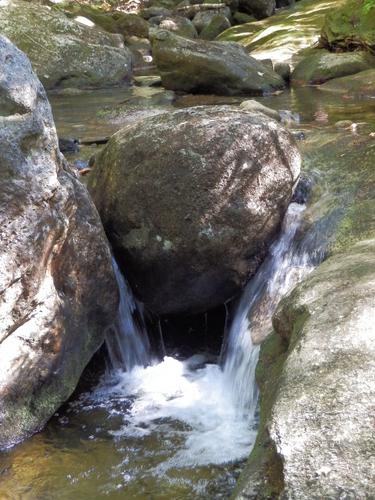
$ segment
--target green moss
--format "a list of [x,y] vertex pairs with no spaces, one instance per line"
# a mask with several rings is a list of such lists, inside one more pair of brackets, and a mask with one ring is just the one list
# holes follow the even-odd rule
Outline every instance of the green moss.
[[371,7],[368,0],[348,0],[340,8],[333,10],[327,16],[322,30],[321,39],[321,45],[327,47],[331,50],[356,50],[359,48],[369,50],[375,52],[375,9]]

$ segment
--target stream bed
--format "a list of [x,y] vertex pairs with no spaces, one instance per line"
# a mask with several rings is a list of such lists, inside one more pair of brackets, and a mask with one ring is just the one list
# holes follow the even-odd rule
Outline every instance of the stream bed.
[[[206,363],[202,354],[184,361],[167,356],[162,362],[153,361],[149,367],[135,367],[131,373],[116,369],[105,376],[95,389],[77,394],[53,417],[44,430],[18,446],[0,454],[0,499],[85,499],[89,498],[172,499],[229,498],[256,436],[256,408],[252,402],[251,419],[245,410],[247,402],[239,408],[231,399],[233,387],[218,364]],[[293,235],[310,250],[309,270],[327,253],[335,253],[354,241],[375,235],[375,137],[375,101],[370,99],[349,99],[312,88],[305,88],[259,99],[264,105],[287,112],[282,115],[298,138],[304,161],[303,170],[313,183],[311,198]],[[173,101],[173,96],[159,87],[140,86],[127,90],[89,92],[76,96],[50,96],[59,135],[81,139],[107,137],[135,116],[143,113],[167,111],[176,106],[222,103],[237,104],[239,99],[205,96],[187,96]],[[85,145],[68,159],[85,161],[100,150],[101,145]],[[232,330],[250,327],[235,321],[232,314]],[[269,321],[272,310],[265,308],[268,312],[263,321]],[[336,124],[349,119],[352,124]]]

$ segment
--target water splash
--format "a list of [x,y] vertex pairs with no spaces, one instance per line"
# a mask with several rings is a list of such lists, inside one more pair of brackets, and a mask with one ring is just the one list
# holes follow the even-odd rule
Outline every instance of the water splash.
[[197,355],[183,362],[166,356],[162,362],[150,362],[149,347],[146,332],[140,321],[134,321],[137,314],[137,305],[115,262],[114,267],[119,286],[121,299],[117,332],[108,341],[115,371],[111,380],[106,379],[94,395],[98,403],[110,413],[122,417],[123,424],[111,433],[119,442],[151,439],[163,444],[159,454],[153,449],[155,468],[147,472],[157,477],[168,473],[171,469],[193,467],[236,462],[247,457],[255,441],[257,424],[256,413],[258,394],[255,378],[255,370],[259,353],[259,343],[270,332],[272,315],[281,297],[286,293],[304,276],[313,269],[308,247],[298,235],[305,208],[302,204],[292,203],[287,211],[279,238],[270,249],[270,253],[256,275],[247,286],[235,312],[225,345],[222,364],[207,363],[204,357]]
[[150,344],[146,329],[141,306],[136,301],[129,286],[125,280],[114,258],[113,257],[112,262],[114,272],[118,286],[120,299],[119,304],[118,316],[114,324],[106,336],[106,343],[112,367],[117,370],[122,370],[131,371],[134,367],[139,366],[145,367],[151,363]]
[[296,236],[301,223],[306,206],[295,203],[291,203],[284,218],[281,235],[271,248],[268,258],[264,261],[256,275],[248,284],[240,300],[229,331],[224,358],[223,368],[234,404],[250,421],[254,419],[257,406],[258,391],[255,379],[255,372],[259,354],[259,344],[272,331],[271,319],[279,301],[285,295],[305,276],[314,269],[310,253],[310,249],[299,240]]

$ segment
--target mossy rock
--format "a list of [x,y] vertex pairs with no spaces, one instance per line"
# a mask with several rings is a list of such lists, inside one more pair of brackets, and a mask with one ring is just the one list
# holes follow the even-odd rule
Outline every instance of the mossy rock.
[[314,53],[303,59],[296,67],[292,74],[292,85],[321,84],[329,80],[355,74],[375,67],[375,57],[365,52],[337,53],[331,53],[325,50],[317,49]]
[[213,40],[222,32],[229,28],[231,24],[227,17],[221,14],[218,14],[213,17],[208,25],[204,28],[200,34],[200,38],[207,40]]
[[130,51],[119,44],[119,37],[95,28],[87,26],[65,16],[62,12],[40,5],[28,2],[10,0],[9,4],[0,3],[0,32],[6,36],[28,56],[45,88],[50,89],[57,87],[106,87],[132,81],[132,57]]
[[251,22],[230,28],[219,35],[218,40],[223,41],[232,41],[240,43],[253,55],[262,59],[270,58],[275,62],[292,62],[300,51],[312,46],[318,41],[326,14],[340,6],[343,0],[301,0],[293,7],[281,10],[274,15],[261,21]]
[[339,93],[352,97],[358,97],[375,98],[375,68],[352,75],[334,79],[320,86],[320,89],[327,91]]
[[366,3],[369,3],[364,0],[347,0],[344,5],[331,11],[327,16],[322,29],[321,38],[321,45],[332,50],[357,50],[357,48],[375,51],[375,6],[371,8],[366,8]]

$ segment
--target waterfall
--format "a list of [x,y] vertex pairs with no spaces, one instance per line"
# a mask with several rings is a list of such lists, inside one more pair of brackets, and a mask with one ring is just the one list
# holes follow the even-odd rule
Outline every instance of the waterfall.
[[255,372],[259,354],[259,343],[265,338],[272,328],[271,319],[279,301],[286,294],[305,276],[314,268],[310,254],[311,250],[298,237],[298,232],[306,206],[291,202],[284,219],[281,234],[277,241],[272,245],[268,258],[264,261],[254,278],[248,283],[238,305],[229,330],[225,347],[223,369],[231,397],[238,410],[250,420],[254,420],[257,406],[258,391],[255,379]]
[[259,344],[271,330],[271,317],[281,297],[287,292],[314,267],[312,260],[316,246],[312,243],[314,235],[311,231],[302,237],[300,229],[306,206],[291,202],[284,219],[280,236],[272,246],[269,255],[253,278],[246,287],[235,312],[222,352],[222,364],[212,364],[201,354],[184,361],[165,356],[161,362],[150,362],[150,346],[144,325],[142,313],[117,265],[113,262],[120,293],[119,315],[114,330],[107,337],[108,348],[116,376],[105,380],[93,396],[96,402],[115,415],[119,415],[119,405],[123,404],[123,424],[113,432],[114,438],[130,442],[150,436],[158,443],[167,443],[160,448],[156,467],[148,472],[156,477],[164,476],[169,469],[235,462],[247,457],[256,439],[257,429],[256,411],[258,395],[255,377],[255,371],[259,353]]
[[150,345],[146,329],[141,306],[136,301],[128,284],[124,278],[114,258],[112,258],[112,264],[118,287],[120,300],[119,303],[118,315],[114,324],[106,336],[106,344],[111,362],[112,368],[130,371],[137,366],[141,366],[145,367],[150,364],[151,357],[150,350]]

